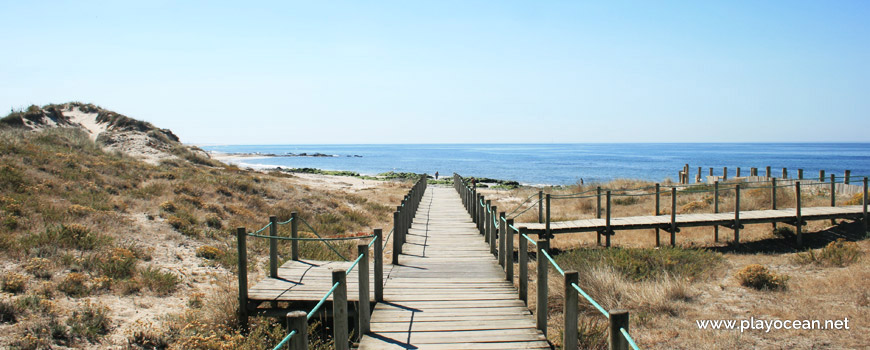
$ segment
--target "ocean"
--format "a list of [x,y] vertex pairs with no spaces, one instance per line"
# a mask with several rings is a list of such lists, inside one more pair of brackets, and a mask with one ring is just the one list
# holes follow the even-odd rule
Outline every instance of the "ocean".
[[870,143],[766,143],[654,144],[632,143],[628,144],[399,144],[377,145],[229,145],[201,146],[206,150],[230,153],[293,154],[327,154],[335,157],[283,157],[245,158],[233,162],[243,167],[262,168],[317,168],[327,170],[347,170],[369,175],[390,171],[434,174],[437,170],[443,176],[450,176],[454,172],[462,175],[510,180],[532,185],[569,185],[581,182],[601,182],[619,178],[639,179],[653,181],[678,180],[677,175],[685,164],[689,164],[693,182],[698,166],[702,167],[704,176],[712,166],[716,175],[721,175],[724,167],[728,167],[729,177],[736,176],[736,167],[741,167],[743,174],[748,175],[750,167],[757,167],[762,175],[766,166],[771,166],[773,175],[780,177],[783,168],[787,168],[790,177],[797,177],[797,169],[804,169],[806,178],[817,178],[819,169],[842,177],[844,170],[851,170],[853,175],[870,175]]

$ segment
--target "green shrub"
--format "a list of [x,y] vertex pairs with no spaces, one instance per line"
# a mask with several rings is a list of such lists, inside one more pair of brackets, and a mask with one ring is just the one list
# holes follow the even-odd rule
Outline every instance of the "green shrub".
[[111,328],[111,321],[108,312],[108,308],[101,305],[95,305],[89,301],[84,303],[81,307],[73,311],[72,315],[68,318],[66,322],[70,329],[70,333],[74,338],[85,339],[90,342],[94,342],[104,335],[108,333]]
[[196,249],[196,256],[199,257],[210,260],[215,260],[225,255],[225,252],[217,248],[210,246],[202,246]]
[[556,261],[566,270],[572,269],[580,271],[591,266],[610,266],[628,278],[637,281],[653,280],[666,275],[676,276],[692,280],[706,278],[722,259],[721,255],[702,249],[692,249],[676,247],[665,247],[660,249],[648,248],[637,249],[633,248],[587,249],[579,249],[562,253],[556,257]]
[[815,264],[825,266],[837,266],[841,267],[849,265],[858,261],[863,253],[857,243],[846,241],[841,238],[831,242],[823,248],[817,253],[811,249],[801,253],[796,254],[792,259],[795,263],[804,265],[807,264]]
[[781,274],[777,274],[769,270],[764,266],[756,264],[752,264],[747,266],[737,272],[736,277],[741,285],[759,290],[782,290],[787,289],[787,281],[789,280],[789,276]]
[[178,276],[170,272],[164,272],[156,268],[149,267],[146,268],[139,271],[139,276],[142,286],[147,288],[158,295],[166,295],[175,291],[180,280]]
[[127,279],[133,276],[137,262],[136,256],[131,250],[124,248],[114,248],[109,252],[99,257],[97,265],[98,268],[104,276],[115,279]]
[[58,284],[57,289],[71,297],[80,297],[90,294],[90,287],[87,285],[88,277],[82,273],[72,272],[65,276],[63,280]]
[[0,323],[14,323],[16,322],[21,311],[18,306],[12,303],[7,300],[0,300]]
[[2,284],[2,290],[10,293],[17,294],[23,292],[26,288],[28,280],[27,276],[13,272],[9,272],[4,275],[0,281]]

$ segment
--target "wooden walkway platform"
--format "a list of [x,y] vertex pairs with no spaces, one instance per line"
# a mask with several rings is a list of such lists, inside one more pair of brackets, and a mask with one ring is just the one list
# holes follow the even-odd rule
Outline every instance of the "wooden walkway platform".
[[455,190],[451,188],[428,187],[421,202],[397,265],[385,270],[384,301],[375,306],[371,319],[371,332],[362,337],[359,349],[549,349],[545,336],[535,328],[535,322],[528,309],[519,298],[513,284],[505,280],[505,275],[465,210]]
[[[332,286],[332,271],[336,269],[348,270],[353,262],[336,261],[292,260],[287,262],[278,269],[278,278],[267,277],[248,290],[248,301],[257,305],[264,302],[280,301],[310,303],[317,303]],[[353,269],[347,277],[347,293],[348,301],[359,301],[358,292],[359,286],[358,269]],[[374,268],[369,268],[369,282],[374,280]],[[389,273],[392,265],[384,264],[385,275]],[[369,290],[374,290],[373,282]],[[374,296],[371,292],[371,300],[374,301]],[[333,296],[329,296],[327,300],[331,301]]]
[[[663,229],[668,230],[671,224],[671,218],[670,214],[654,216],[618,217],[609,219],[611,230]],[[860,204],[852,206],[826,207],[807,207],[801,209],[801,216],[803,221],[812,220],[837,219],[859,219],[863,217],[863,208]],[[745,224],[772,223],[777,222],[795,225],[796,221],[796,208],[788,209],[741,211],[739,215],[739,224]],[[724,213],[685,214],[675,214],[676,227],[721,226],[728,226],[735,223],[735,212],[726,212]],[[604,232],[606,227],[606,219],[591,219],[555,222],[550,222],[550,229],[552,234],[575,232]],[[517,223],[516,227],[525,227],[527,233],[541,234],[546,232],[546,223]]]

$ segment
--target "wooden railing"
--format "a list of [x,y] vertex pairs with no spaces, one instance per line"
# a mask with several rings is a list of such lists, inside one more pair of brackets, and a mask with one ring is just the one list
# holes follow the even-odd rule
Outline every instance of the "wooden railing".
[[528,256],[528,241],[536,246],[537,271],[536,286],[536,326],[545,336],[547,332],[548,309],[548,274],[550,265],[564,277],[564,290],[563,349],[576,349],[578,345],[578,320],[579,312],[578,302],[580,294],[609,320],[609,349],[626,350],[630,347],[637,350],[639,348],[629,333],[629,312],[625,310],[606,310],[586,293],[578,284],[578,271],[564,271],[548,253],[548,239],[532,240],[525,232],[525,228],[514,226],[513,219],[507,219],[505,212],[498,212],[497,206],[493,206],[484,196],[477,192],[475,184],[470,185],[457,174],[454,174],[454,186],[465,206],[484,238],[490,245],[491,252],[497,257],[500,265],[504,267],[506,280],[514,283],[513,243],[515,234],[519,235],[518,256],[519,260],[518,287],[519,298],[528,306],[528,285],[529,281]]
[[[238,261],[239,320],[242,331],[247,331],[250,314],[256,311],[256,305],[251,305],[248,298],[247,241],[248,237],[269,239],[269,277],[278,279],[278,240],[286,240],[291,242],[291,260],[299,260],[298,241],[319,241],[330,247],[335,253],[344,258],[329,242],[341,240],[358,240],[362,238],[371,238],[370,243],[360,242],[357,246],[358,256],[347,270],[337,269],[332,271],[332,286],[311,311],[291,311],[286,314],[288,334],[273,348],[277,350],[283,348],[298,350],[308,349],[307,322],[326,302],[329,297],[333,296],[333,336],[336,350],[348,349],[348,343],[341,339],[348,339],[348,305],[346,276],[358,265],[359,291],[358,335],[369,333],[369,327],[371,307],[370,303],[369,274],[370,249],[374,248],[375,302],[383,302],[383,251],[386,246],[383,242],[393,235],[393,263],[397,263],[401,248],[427,186],[428,175],[423,174],[405,196],[393,215],[393,228],[385,240],[381,229],[374,229],[373,235],[361,237],[323,238],[294,211],[287,221],[279,222],[275,216],[269,216],[269,223],[257,231],[250,233],[243,227],[237,228]],[[301,220],[317,238],[299,238],[298,224]],[[282,236],[278,235],[278,226],[290,224],[290,236]],[[268,235],[260,234],[269,229]]]

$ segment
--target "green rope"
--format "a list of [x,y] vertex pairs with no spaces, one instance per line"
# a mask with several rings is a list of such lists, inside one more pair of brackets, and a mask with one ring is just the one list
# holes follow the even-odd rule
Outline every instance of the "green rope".
[[546,250],[542,250],[542,252],[544,255],[550,262],[559,273],[563,276],[565,275],[565,273],[561,268],[549,254]]
[[363,258],[363,254],[360,254],[350,267],[350,268],[346,270],[346,275],[349,275],[350,273],[356,266],[361,260]]
[[625,328],[620,328],[620,331],[623,335],[631,347],[635,350],[640,350],[640,349],[628,332]]
[[[536,207],[533,205],[518,214],[514,215],[513,218],[514,219],[520,216],[526,212]],[[537,204],[536,202],[535,204]]]
[[[345,257],[327,241],[325,240],[324,239],[324,243],[334,252],[345,261],[350,261]],[[316,231],[307,221],[300,217],[301,221],[319,238],[323,239]]]
[[255,232],[254,233],[254,234],[258,234],[271,226],[272,223],[270,221],[270,223],[266,225],[260,229]]
[[581,295],[601,312],[604,316],[609,318],[609,313],[600,305],[593,299],[575,283],[572,283],[572,285]]
[[366,246],[369,248],[371,248],[376,241],[378,236],[374,235],[373,234],[374,238],[372,238],[371,242]]
[[533,245],[537,246],[537,243],[535,241],[525,234],[522,234],[522,238],[523,237],[533,244]]
[[518,210],[528,201],[532,198],[537,195],[537,193],[533,193],[532,195],[528,197],[524,200],[515,208],[508,213],[507,216],[509,216],[511,215]]
[[394,229],[393,227],[384,240],[384,246],[381,248],[385,250],[388,244],[389,244],[388,241],[392,234],[393,234]]
[[360,239],[375,237],[375,235],[362,236],[344,237],[317,238],[301,237],[294,238],[292,237],[278,236],[260,235],[253,233],[249,233],[246,235],[253,237],[269,239],[275,239],[291,241],[340,241]]
[[279,225],[284,225],[290,223],[293,219],[293,217],[292,217],[286,221],[282,222],[278,222]]
[[327,299],[335,290],[339,285],[340,284],[339,282],[335,282],[331,289],[329,290],[308,314],[307,316],[307,320],[310,320],[312,317],[321,306],[325,303]]
[[296,330],[292,330],[280,343],[273,348],[273,350],[278,350],[285,346],[290,339],[295,335],[297,331]]

